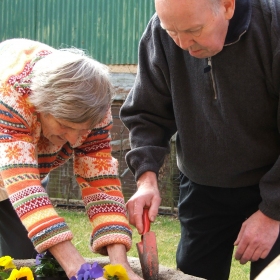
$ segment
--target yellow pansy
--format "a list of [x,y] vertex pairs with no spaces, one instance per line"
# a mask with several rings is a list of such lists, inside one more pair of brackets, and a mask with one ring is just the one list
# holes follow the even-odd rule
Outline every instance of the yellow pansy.
[[4,270],[16,268],[16,267],[13,262],[13,259],[9,256],[4,256],[0,258],[0,266],[5,268],[4,269]]
[[104,270],[105,270],[104,274],[104,278],[108,279],[125,280],[129,280],[129,278],[125,269],[122,265],[116,264],[118,265],[113,265],[109,264],[109,265],[104,266]]
[[25,277],[26,279],[27,280],[34,280],[33,274],[30,268],[28,267],[22,267],[19,269],[21,270],[13,269],[8,279],[6,280],[19,280],[21,278]]

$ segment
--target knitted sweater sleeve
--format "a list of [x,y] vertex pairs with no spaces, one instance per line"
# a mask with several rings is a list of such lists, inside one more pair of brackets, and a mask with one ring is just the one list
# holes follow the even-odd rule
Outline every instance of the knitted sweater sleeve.
[[47,194],[41,184],[36,151],[36,143],[37,139],[36,131],[40,130],[37,126],[39,125],[25,97],[25,93],[21,94],[11,86],[1,84],[0,90],[0,97],[1,101],[0,106],[1,119],[0,130],[0,174],[12,204],[23,224],[29,233],[28,235],[38,252],[44,251],[54,245],[63,241],[72,239],[72,235],[63,218],[59,217],[53,207]]
[[131,246],[131,240],[132,232],[127,220],[124,197],[122,193],[120,181],[118,177],[118,163],[116,159],[112,157],[111,152],[110,139],[110,130],[112,126],[112,120],[111,111],[109,110],[105,119],[90,133],[85,141],[75,150],[74,163],[74,170],[77,181],[81,189],[82,195],[86,210],[88,216],[93,229],[91,237],[91,247],[93,252],[107,255],[106,245],[118,243],[125,245],[128,251]]
[[0,165],[0,173],[1,185],[5,187],[10,200],[21,221],[28,231],[28,235],[38,252],[42,252],[54,245],[63,241],[72,240],[72,235],[63,218],[58,216],[52,205],[48,196],[41,184],[37,158],[36,145],[40,136],[40,125],[37,120],[37,116],[27,98],[30,90],[28,86],[29,78],[32,68],[30,62],[35,54],[47,47],[38,43],[33,44],[31,41],[21,40],[20,44],[27,47],[20,49],[14,46],[19,45],[19,40],[14,40],[0,45],[0,57],[1,61],[0,74]]

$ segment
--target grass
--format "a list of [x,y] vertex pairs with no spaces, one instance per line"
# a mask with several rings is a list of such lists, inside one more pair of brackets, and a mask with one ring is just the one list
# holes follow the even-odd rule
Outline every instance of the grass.
[[[172,268],[176,268],[176,260],[175,258],[177,246],[180,238],[180,226],[177,218],[170,216],[158,216],[155,222],[151,226],[151,230],[156,233],[158,254],[160,264]],[[84,210],[76,211],[78,210],[73,211],[64,209],[57,209],[57,212],[63,217],[64,217],[67,223],[74,235],[73,243],[74,243],[78,251],[85,257],[92,258],[101,256],[92,253],[89,247],[89,238],[91,230],[91,226],[85,213]],[[241,265],[233,258],[231,272],[229,280],[249,280],[249,264]],[[137,231],[133,228],[133,244],[131,249],[128,253],[128,256],[134,257],[138,257],[136,246],[136,243],[140,241],[140,236]]]

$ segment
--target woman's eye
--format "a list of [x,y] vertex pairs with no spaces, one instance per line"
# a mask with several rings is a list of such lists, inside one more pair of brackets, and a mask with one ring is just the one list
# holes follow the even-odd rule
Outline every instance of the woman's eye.
[[60,127],[64,129],[68,128],[66,127],[68,126],[62,125],[64,124],[59,123]]

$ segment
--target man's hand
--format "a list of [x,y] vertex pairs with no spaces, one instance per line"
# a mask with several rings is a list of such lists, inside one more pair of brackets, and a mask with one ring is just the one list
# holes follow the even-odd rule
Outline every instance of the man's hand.
[[245,264],[249,261],[256,261],[260,258],[265,259],[273,246],[279,234],[279,226],[280,222],[272,219],[264,215],[261,211],[257,211],[244,222],[238,235],[237,239],[234,243],[237,247],[235,255],[236,260],[239,260],[241,264]]
[[129,223],[133,225],[137,228],[139,234],[143,233],[143,222],[142,218],[143,214],[143,208],[149,208],[149,218],[151,222],[153,222],[158,213],[158,209],[160,205],[161,201],[160,194],[158,188],[157,180],[156,175],[154,172],[147,171],[141,176],[137,182],[138,191],[130,198],[126,205],[127,207],[128,215],[129,219]]

